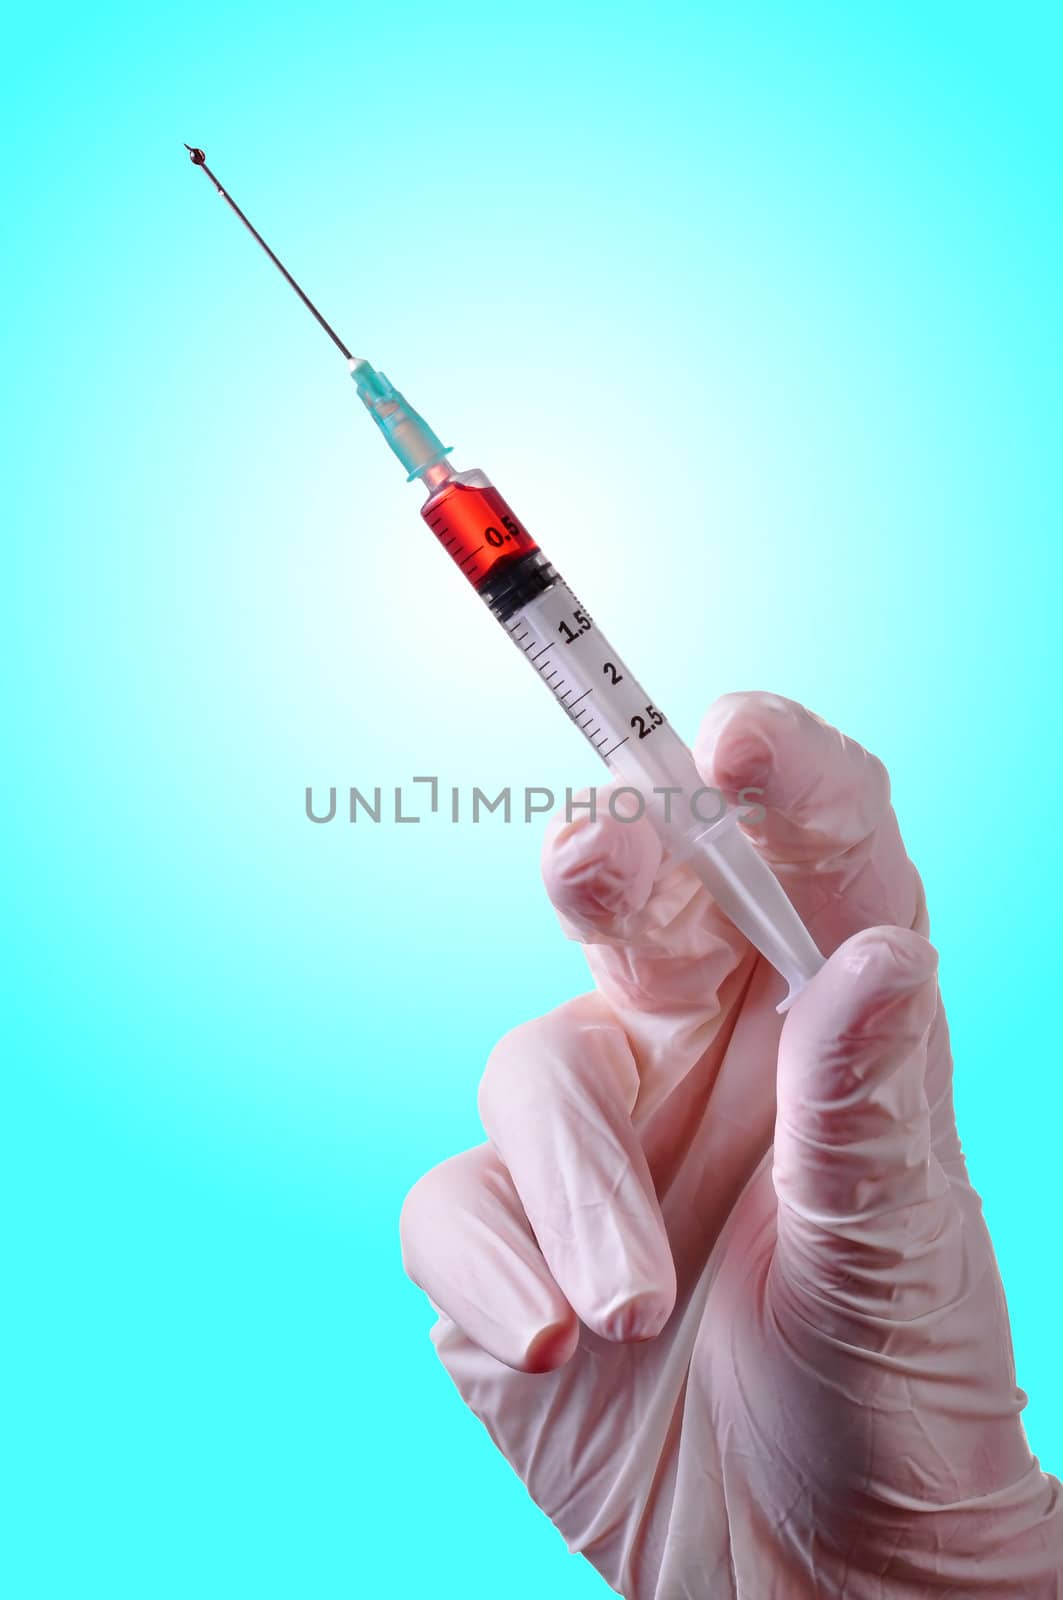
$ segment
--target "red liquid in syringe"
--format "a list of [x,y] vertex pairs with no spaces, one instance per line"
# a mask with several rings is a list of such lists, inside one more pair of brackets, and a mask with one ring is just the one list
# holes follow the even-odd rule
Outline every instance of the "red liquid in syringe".
[[422,516],[441,544],[471,584],[478,590],[501,566],[538,550],[537,543],[494,487],[476,487],[454,480],[447,483],[421,509]]

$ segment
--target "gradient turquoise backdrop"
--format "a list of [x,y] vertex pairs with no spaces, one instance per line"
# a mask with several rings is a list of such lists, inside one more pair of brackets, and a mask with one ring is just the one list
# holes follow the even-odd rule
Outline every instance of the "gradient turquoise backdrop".
[[[1059,1276],[1058,559],[1061,495],[1061,32],[1052,6],[784,6],[214,5],[182,5],[25,8],[7,19],[3,93],[9,406],[5,556],[9,850],[5,1144],[4,1509],[0,1586],[11,1597],[421,1597],[572,1600],[606,1592],[539,1514],[452,1391],[427,1342],[431,1312],[401,1275],[395,1223],[404,1192],[425,1167],[479,1137],[474,1090],[488,1050],[503,1030],[584,986],[583,958],[557,932],[537,877],[539,826],[312,827],[303,817],[303,786],[396,784],[423,772],[460,785],[595,782],[595,762],[422,530],[417,502],[361,411],[341,360],[185,156],[193,141],[348,338],[501,487],[686,734],[718,691],[763,685],[802,699],[882,754],[930,900],[956,1049],[961,1129],[1003,1264],[1033,1448],[1063,1469]],[[416,641],[437,617],[449,632],[445,672],[427,666]]]

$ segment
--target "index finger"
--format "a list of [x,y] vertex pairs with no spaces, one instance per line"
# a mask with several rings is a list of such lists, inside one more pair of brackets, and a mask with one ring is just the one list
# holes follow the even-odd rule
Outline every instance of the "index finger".
[[864,927],[888,924],[928,932],[923,886],[904,846],[890,799],[890,781],[883,763],[859,744],[796,702],[772,694],[753,692],[722,696],[707,713],[694,746],[694,758],[706,783],[714,784],[732,801],[754,789],[758,794],[764,815],[742,825],[775,871],[825,954]]

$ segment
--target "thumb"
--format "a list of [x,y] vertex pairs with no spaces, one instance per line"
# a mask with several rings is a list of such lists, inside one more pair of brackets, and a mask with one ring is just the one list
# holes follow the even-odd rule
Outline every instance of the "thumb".
[[891,1322],[922,1314],[941,1291],[928,1260],[948,1232],[949,1185],[931,1149],[930,1118],[925,1085],[927,1038],[937,1004],[936,953],[928,941],[910,930],[882,927],[861,931],[839,947],[793,1005],[780,1040],[773,1177],[778,1201],[778,1233],[775,1272],[798,1297]]

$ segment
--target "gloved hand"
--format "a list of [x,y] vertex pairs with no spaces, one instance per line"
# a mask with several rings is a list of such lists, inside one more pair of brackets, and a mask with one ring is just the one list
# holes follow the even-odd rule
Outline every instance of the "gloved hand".
[[628,1600],[911,1600],[915,1597],[1063,1598],[1063,1491],[1031,1455],[1021,1423],[1006,1305],[978,1197],[969,1183],[953,1117],[949,1039],[939,1001],[921,883],[901,843],[881,763],[798,705],[769,695],[734,695],[710,710],[694,753],[705,782],[729,793],[762,786],[766,816],[750,830],[829,959],[783,1020],[774,1011],[786,986],[724,919],[688,870],[665,860],[650,824],[600,818],[552,823],[545,846],[544,877],[567,932],[585,942],[596,989],[509,1034],[491,1055],[479,1094],[487,1142],[436,1167],[413,1188],[402,1214],[405,1266],[439,1311],[433,1342],[455,1385],[566,1539]]

